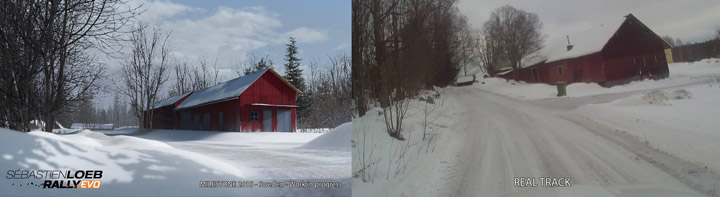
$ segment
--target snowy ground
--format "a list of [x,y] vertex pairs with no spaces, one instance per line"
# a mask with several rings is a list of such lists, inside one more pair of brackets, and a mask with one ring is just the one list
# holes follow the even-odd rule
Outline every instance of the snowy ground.
[[[389,137],[385,129],[383,114],[381,108],[374,108],[359,118],[353,118],[353,183],[352,188],[353,196],[452,196],[452,192],[457,188],[454,184],[457,177],[454,173],[453,168],[463,144],[457,142],[462,140],[462,133],[454,129],[453,119],[460,109],[456,102],[443,95],[436,97],[434,92],[429,92],[410,101],[409,106],[408,117],[404,124],[406,128],[403,133],[404,141],[399,141]],[[432,103],[426,102],[428,96],[433,99]],[[425,131],[425,138],[423,141],[423,131]],[[423,100],[418,99],[423,96]],[[428,124],[424,124],[426,119]]]
[[631,96],[608,103],[587,105],[579,108],[573,112],[589,117],[602,124],[610,125],[619,130],[638,137],[650,145],[661,150],[720,172],[720,156],[717,151],[720,150],[720,122],[717,114],[720,110],[720,87],[711,87],[707,84],[666,90],[658,90]]
[[457,196],[485,194],[493,197],[515,193],[532,192],[538,189],[534,187],[516,187],[513,183],[515,177],[571,177],[571,185],[623,185],[627,186],[634,185],[641,186],[648,185],[677,190],[691,190],[685,184],[646,161],[638,158],[635,154],[600,137],[583,127],[557,116],[553,116],[542,109],[488,93],[463,89],[456,89],[450,93],[467,107],[463,116],[465,124],[464,131],[469,132],[465,143],[474,145],[466,148],[459,163],[465,170]]
[[[350,130],[341,130],[329,131],[340,137],[325,137],[314,141],[316,146],[299,147],[323,134],[319,133],[225,133],[201,131],[181,131],[159,130],[136,136],[118,135],[118,132],[103,131],[114,136],[86,130],[57,134],[38,132],[23,133],[7,130],[0,130],[0,164],[3,170],[35,170],[56,169],[60,170],[95,169],[104,171],[101,189],[95,190],[44,190],[36,186],[43,180],[27,179],[3,179],[0,183],[0,190],[8,191],[10,195],[72,195],[89,196],[106,195],[153,196],[157,195],[184,196],[259,196],[275,196],[279,195],[302,196],[348,196],[350,192],[350,168],[351,154],[345,146],[349,146],[349,139],[339,139],[343,136],[349,136]],[[199,181],[262,181],[266,182],[279,181],[340,182],[344,185],[340,188],[325,189],[321,188],[290,188],[286,186],[280,189],[266,188],[199,188]],[[131,134],[137,131],[124,130],[119,133]],[[343,145],[335,142],[339,140],[347,142]],[[318,144],[324,148],[316,148]]]
[[[720,196],[720,157],[716,154],[720,147],[720,127],[715,113],[720,109],[720,61],[714,59],[693,63],[670,64],[670,78],[656,81],[647,80],[606,89],[593,84],[573,84],[568,86],[568,97],[555,98],[556,91],[554,85],[514,83],[496,79],[484,79],[470,87],[451,87],[440,91],[446,106],[432,108],[442,117],[431,121],[430,125],[443,125],[437,132],[436,148],[430,153],[409,154],[411,159],[399,159],[394,152],[399,147],[409,147],[413,150],[424,141],[410,138],[405,144],[390,140],[385,131],[381,110],[377,107],[362,117],[353,119],[355,134],[353,138],[353,194],[360,196],[556,196],[560,195],[571,196],[630,194],[663,196]],[[513,180],[517,177],[571,177],[572,187],[543,188],[539,187],[515,187]],[[406,126],[414,135],[423,122],[421,116],[424,102],[413,98]],[[395,169],[396,161],[411,160],[399,174]],[[358,175],[360,169],[372,172],[373,179]],[[365,156],[358,156],[358,152],[364,152]]]

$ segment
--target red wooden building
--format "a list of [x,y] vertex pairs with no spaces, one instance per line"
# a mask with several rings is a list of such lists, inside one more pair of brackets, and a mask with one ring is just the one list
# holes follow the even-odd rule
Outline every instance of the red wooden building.
[[668,76],[669,72],[664,50],[671,46],[646,26],[633,15],[629,14],[620,20],[598,26],[579,33],[548,40],[545,47],[532,56],[539,57],[532,61],[527,61],[522,68],[499,75],[507,79],[514,79],[516,73],[519,80],[527,82],[534,82],[552,84],[560,82],[568,83],[581,82],[589,83],[594,82],[604,86],[610,86],[644,78],[660,79]]
[[[161,101],[156,103],[153,108],[152,120],[152,128],[161,129],[174,129],[174,125],[176,125],[177,119],[174,114],[174,109],[192,93],[192,92],[187,93],[172,97]],[[150,124],[146,123],[142,128],[151,128]],[[147,117],[148,115],[146,111],[145,116]]]
[[[294,132],[296,125],[296,95],[302,93],[272,69],[265,69],[201,90],[171,98],[158,103],[174,103],[171,105],[161,106],[154,111],[160,115],[152,115],[159,118],[153,118],[153,129],[207,130],[222,131],[255,131],[278,132]],[[170,113],[164,107],[173,109]]]

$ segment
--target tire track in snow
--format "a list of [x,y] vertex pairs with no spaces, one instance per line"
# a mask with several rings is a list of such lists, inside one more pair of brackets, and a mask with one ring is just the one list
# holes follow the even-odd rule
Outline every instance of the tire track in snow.
[[456,196],[499,196],[517,192],[531,191],[538,188],[526,188],[514,187],[513,178],[518,177],[571,177],[571,185],[599,184],[604,185],[646,184],[688,189],[686,185],[646,161],[634,159],[635,154],[606,139],[598,136],[581,126],[529,105],[470,88],[458,88],[449,90],[449,94],[457,99],[465,108],[464,117],[467,146],[463,154],[467,161],[457,170],[462,170],[464,176],[461,180]]
[[699,192],[712,196],[720,196],[720,175],[699,165],[684,160],[651,147],[643,143],[638,137],[623,133],[608,126],[585,117],[575,114],[563,114],[562,117],[585,127],[592,132],[617,144],[636,154],[638,159],[646,160],[651,164],[678,179]]

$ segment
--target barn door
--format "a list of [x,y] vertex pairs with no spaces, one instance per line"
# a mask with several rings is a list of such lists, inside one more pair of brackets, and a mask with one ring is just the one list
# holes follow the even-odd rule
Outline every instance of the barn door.
[[225,112],[222,111],[218,112],[218,129],[219,131],[223,131],[224,129],[224,113]]
[[181,113],[181,124],[180,129],[185,130],[190,130],[191,128],[191,112],[189,111],[184,111],[182,112]]
[[203,119],[202,130],[211,130],[211,117],[210,112],[205,112],[203,116]]
[[270,110],[264,110],[263,113],[263,131],[266,132],[272,132],[272,119],[273,121],[272,115],[272,111]]
[[278,132],[291,132],[291,115],[290,110],[278,110]]
[[193,130],[201,130],[201,116],[199,114],[195,114],[197,115],[194,115],[193,126]]
[[576,82],[582,82],[583,80],[583,71],[580,69],[578,69],[573,71],[573,81]]
[[533,68],[531,69],[533,82],[539,82],[539,74],[537,70],[537,68]]

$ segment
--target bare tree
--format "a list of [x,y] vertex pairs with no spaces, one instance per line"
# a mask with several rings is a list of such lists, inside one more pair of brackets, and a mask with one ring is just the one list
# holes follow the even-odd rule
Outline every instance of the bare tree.
[[[352,27],[351,40],[351,49],[352,71],[352,87],[353,111],[357,113],[358,116],[363,116],[367,110],[366,102],[369,99],[370,81],[364,81],[369,79],[372,66],[371,61],[370,45],[369,26],[370,11],[367,1],[352,0],[351,13]],[[364,176],[362,180],[366,180]]]
[[25,1],[9,0],[0,3],[0,61],[3,66],[0,72],[0,108],[5,116],[0,116],[0,125],[7,123],[10,128],[27,131],[30,121],[40,119],[47,123],[44,128],[47,132],[52,130],[57,115],[68,112],[73,104],[78,102],[95,88],[104,66],[96,61],[94,57],[85,54],[88,48],[104,51],[122,36],[121,28],[133,17],[137,15],[138,7],[122,6],[126,1],[116,0],[82,1],[78,0],[62,1],[57,0],[45,1]]
[[[541,34],[542,25],[539,20],[536,14],[517,9],[509,5],[505,5],[492,12],[490,18],[484,27],[491,28],[490,32],[497,31],[500,35],[499,40],[504,52],[504,57],[515,71],[522,65],[522,59],[542,48],[543,38]],[[516,82],[517,80],[517,72],[514,72]]]
[[376,100],[381,104],[387,117],[387,125],[390,136],[400,140],[404,139],[401,135],[402,125],[403,111],[404,100],[414,96],[421,90],[447,86],[453,82],[463,64],[467,64],[472,58],[468,45],[463,38],[467,24],[464,18],[455,7],[456,0],[373,0],[369,1],[353,0],[353,50],[352,54],[353,68],[353,95],[359,115],[365,114],[366,102],[370,100]]
[[676,38],[675,42],[674,42],[676,46],[683,46],[684,44],[680,38]]
[[351,83],[350,56],[343,54],[342,55],[332,56],[328,57],[330,61],[330,66],[319,66],[316,61],[310,60],[310,75],[308,79],[308,88],[306,93],[309,95],[310,102],[312,102],[309,115],[306,119],[308,128],[325,128],[329,127],[333,128],[343,123],[350,121],[351,89],[352,91]]
[[465,26],[458,34],[459,38],[459,44],[457,48],[458,53],[457,58],[457,63],[461,66],[464,76],[469,76],[468,67],[479,66],[481,58],[480,48],[478,47],[481,43],[480,42],[481,37],[479,36],[478,31],[474,29],[469,26]]
[[212,86],[219,84],[219,72],[217,58],[214,61],[211,66],[209,60],[205,57],[198,58],[198,67],[194,67],[186,61],[176,64],[174,68],[175,80],[168,91],[168,97],[171,97],[194,91],[203,89]]
[[668,43],[671,47],[675,47],[676,46],[675,43],[675,38],[674,40],[671,36],[667,35],[665,35],[661,37],[662,39]]
[[481,32],[478,36],[478,46],[480,53],[480,60],[486,74],[493,77],[496,75],[502,60],[504,57],[504,50],[501,41],[502,32],[500,30],[499,26],[499,22],[496,17],[495,20],[490,20],[484,24],[483,28]]
[[152,123],[151,119],[153,115],[152,109],[153,105],[158,99],[158,92],[168,79],[167,72],[170,62],[170,49],[167,44],[170,34],[166,34],[158,27],[154,27],[149,33],[147,26],[143,24],[139,24],[136,29],[131,35],[130,39],[132,51],[130,56],[124,64],[122,70],[122,75],[125,87],[121,92],[128,97],[133,113],[138,119],[138,125],[142,128],[152,128]]
[[209,61],[205,56],[199,59],[199,68],[194,74],[193,86],[193,90],[198,90],[206,88],[212,86],[217,85],[218,81],[218,76],[219,72],[218,70],[217,57],[214,61],[211,66]]
[[237,75],[240,76],[246,75],[254,72],[269,68],[273,68],[273,63],[269,58],[269,54],[264,57],[262,57],[258,56],[255,52],[250,52],[244,63],[240,63],[235,67]]
[[174,68],[175,80],[174,84],[170,86],[168,93],[168,97],[171,97],[183,94],[188,92],[193,91],[193,78],[192,74],[195,70],[190,67],[186,61],[182,61],[182,62],[177,64]]

